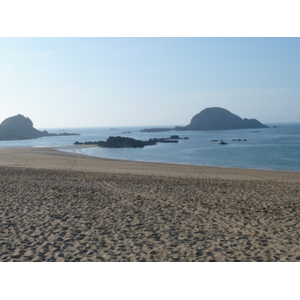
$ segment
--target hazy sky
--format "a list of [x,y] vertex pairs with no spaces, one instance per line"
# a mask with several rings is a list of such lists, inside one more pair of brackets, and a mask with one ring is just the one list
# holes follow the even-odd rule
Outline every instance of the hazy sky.
[[300,122],[300,38],[0,38],[0,98],[1,104],[0,123],[6,118],[20,113],[31,119],[36,128],[116,126],[187,125],[193,116],[207,107],[219,106],[227,109],[243,118],[255,118],[264,123],[277,122]]

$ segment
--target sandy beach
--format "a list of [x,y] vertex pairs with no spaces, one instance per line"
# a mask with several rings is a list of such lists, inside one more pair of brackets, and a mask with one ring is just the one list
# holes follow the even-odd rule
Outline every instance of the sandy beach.
[[126,261],[179,262],[288,261],[295,262],[300,260],[300,173],[294,172],[251,170],[126,161],[105,159],[61,152],[50,148],[14,148],[12,149],[0,149],[0,177],[1,209],[0,213],[1,231],[0,261]]

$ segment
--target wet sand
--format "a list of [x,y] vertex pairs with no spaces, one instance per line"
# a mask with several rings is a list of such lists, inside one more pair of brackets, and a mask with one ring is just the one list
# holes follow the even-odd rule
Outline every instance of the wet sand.
[[48,148],[15,148],[13,149],[0,149],[0,187],[1,202],[0,261],[181,261],[186,262],[215,261],[300,261],[300,173],[207,167],[126,161],[105,159],[61,152]]

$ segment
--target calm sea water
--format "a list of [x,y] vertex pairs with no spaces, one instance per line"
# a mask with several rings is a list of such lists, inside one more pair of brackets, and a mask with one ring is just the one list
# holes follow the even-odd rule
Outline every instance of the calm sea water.
[[[110,136],[125,136],[147,141],[150,138],[159,138],[168,137],[173,134],[190,138],[181,140],[176,144],[168,144],[160,143],[154,146],[148,146],[138,149],[130,148],[112,149],[96,147],[94,148],[62,148],[61,151],[73,152],[88,155],[109,158],[143,161],[172,163],[197,165],[273,170],[284,170],[300,172],[300,123],[290,123],[292,124],[268,124],[271,128],[259,129],[227,130],[217,131],[187,131],[177,132],[143,133],[138,130],[146,127],[94,128],[69,128],[67,132],[73,132],[80,133],[80,136],[54,137],[50,137],[31,140],[17,141],[0,141],[0,148],[19,147],[64,147],[72,144],[76,141],[82,142],[91,141],[105,140]],[[59,129],[48,129],[42,129],[54,133],[60,133],[63,128]],[[224,140],[229,145],[221,145],[217,142],[213,142],[210,140]],[[232,139],[245,139],[248,141],[234,142]],[[274,125],[278,128],[272,128]]]

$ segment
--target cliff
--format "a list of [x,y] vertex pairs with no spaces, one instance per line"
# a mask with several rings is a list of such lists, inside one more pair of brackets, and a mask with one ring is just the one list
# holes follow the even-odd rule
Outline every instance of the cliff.
[[26,118],[20,114],[6,119],[0,124],[0,141],[11,140],[16,140],[33,139],[42,137],[47,136],[72,135],[78,135],[71,133],[65,133],[57,135],[57,134],[48,133],[47,131],[39,131],[33,127],[33,122],[28,118]]

